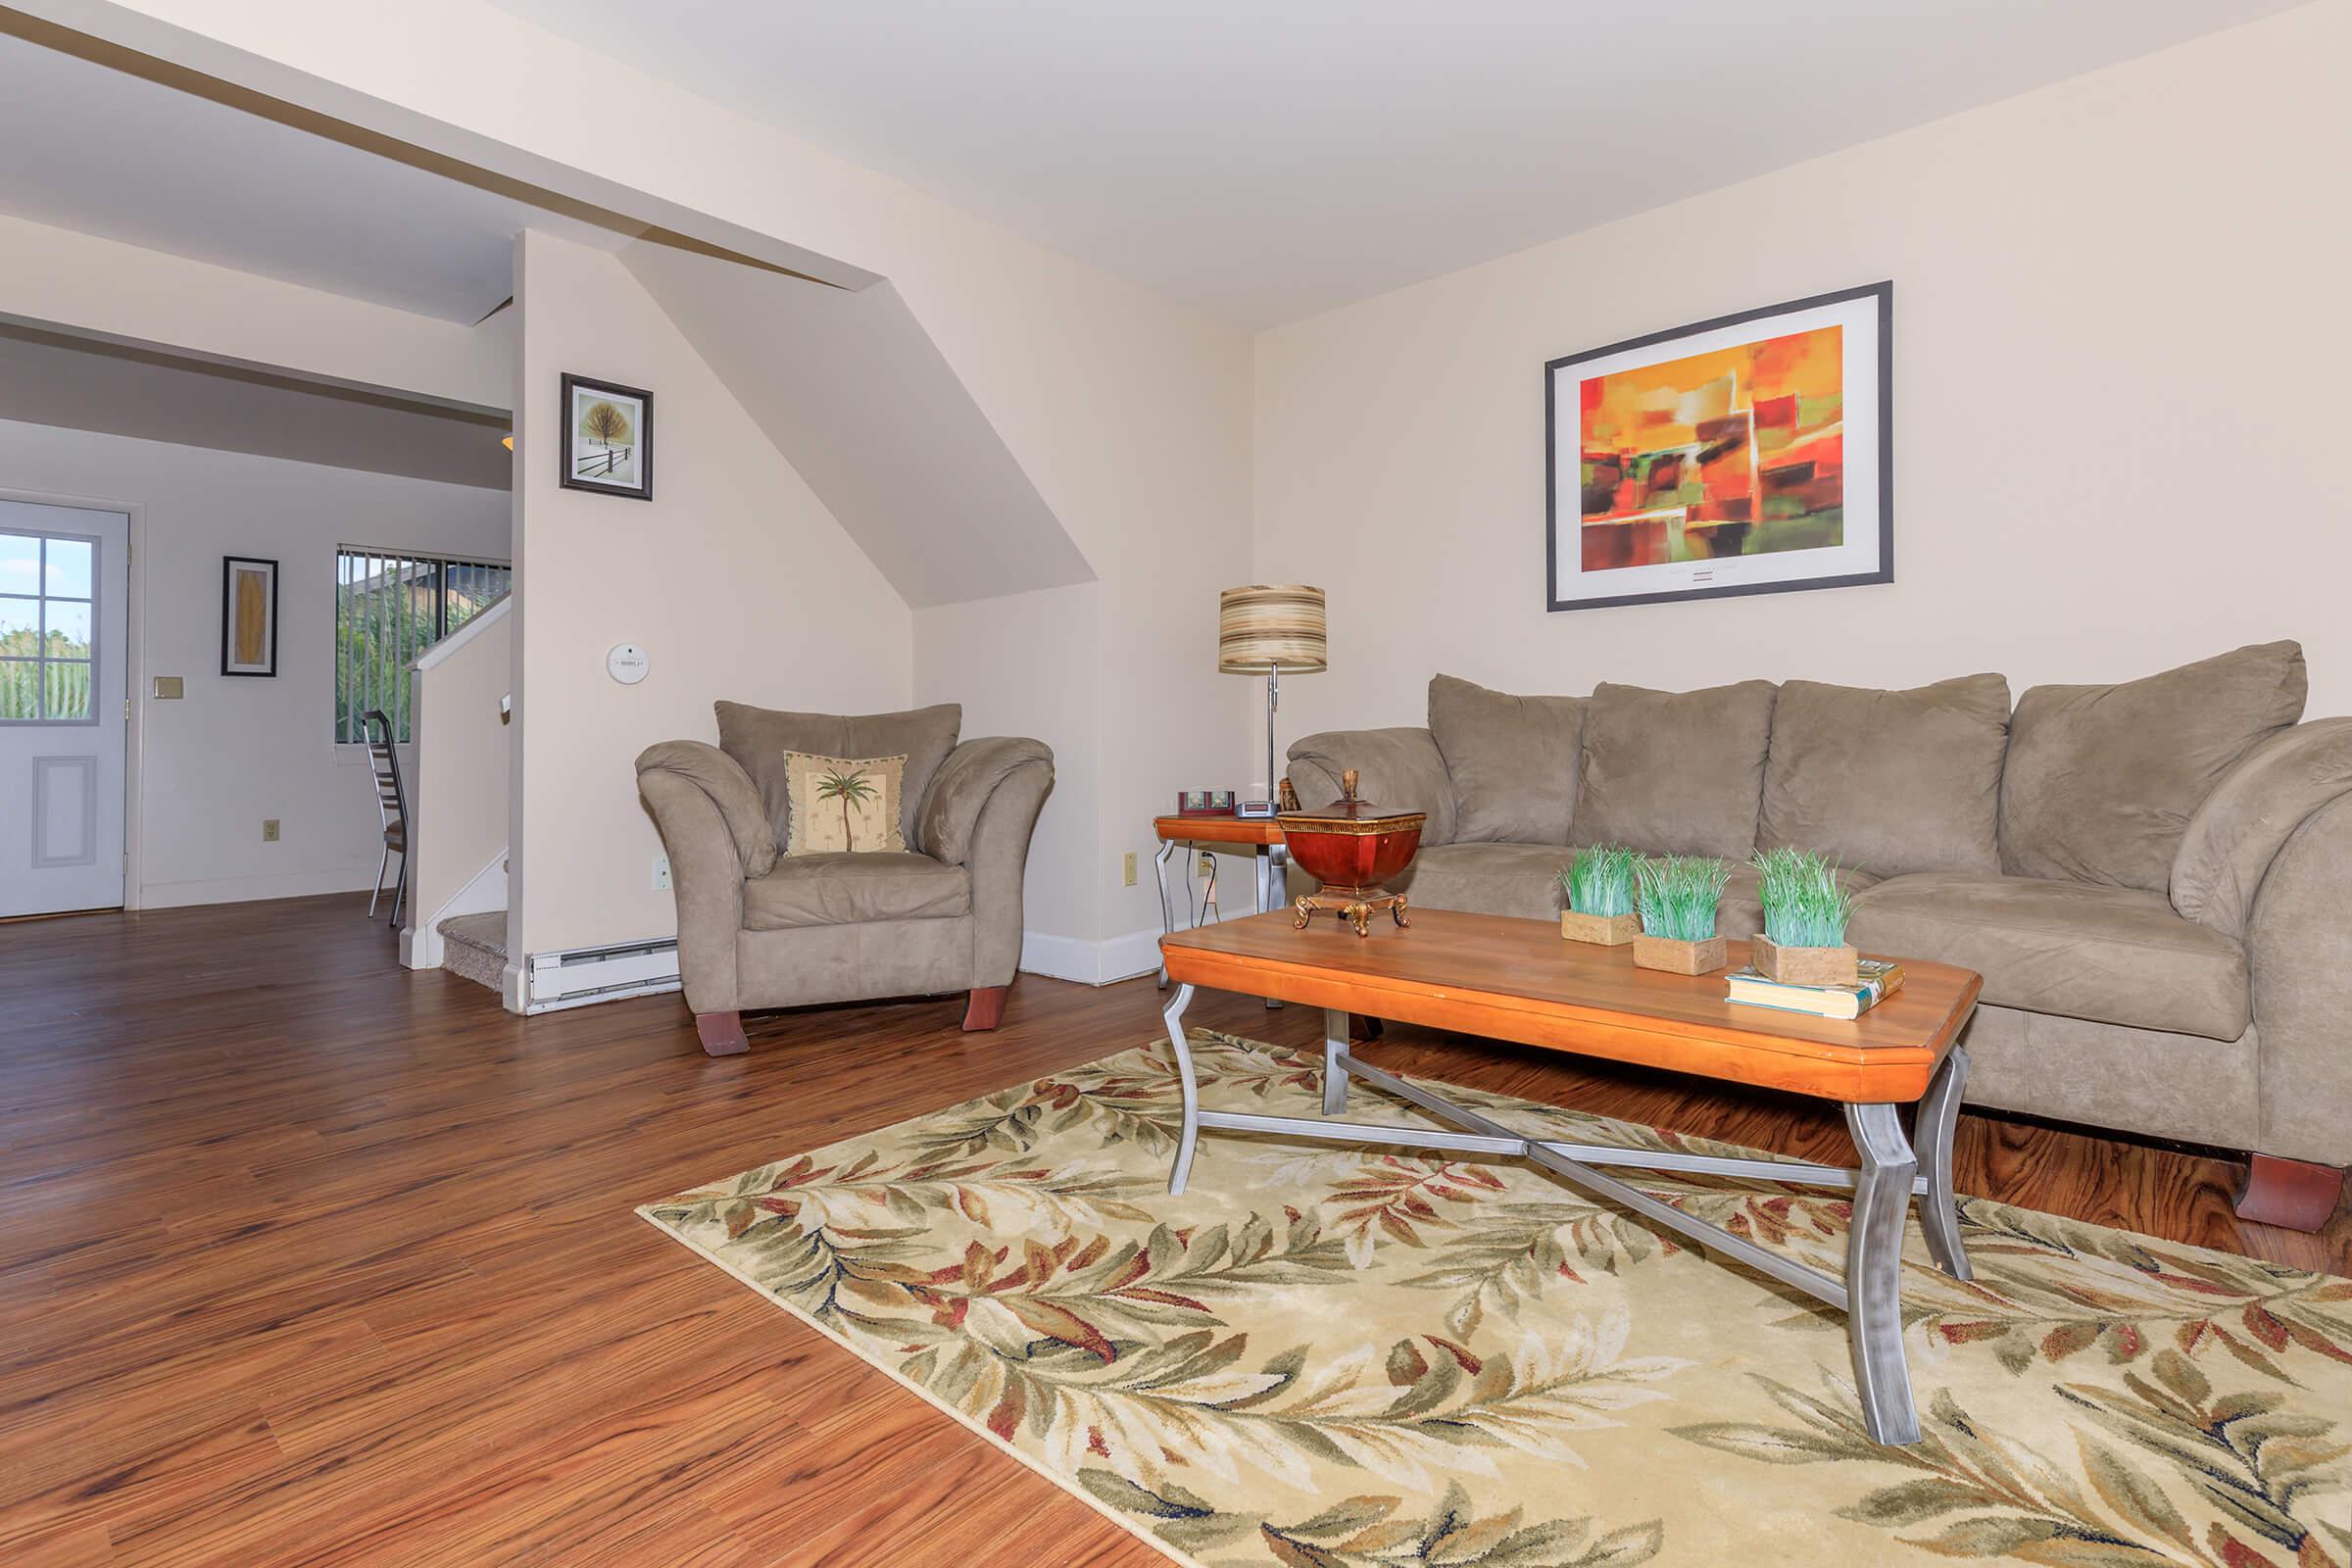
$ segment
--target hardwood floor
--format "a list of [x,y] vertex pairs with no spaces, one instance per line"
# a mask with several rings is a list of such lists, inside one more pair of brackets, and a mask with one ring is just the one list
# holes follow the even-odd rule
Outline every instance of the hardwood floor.
[[[454,975],[403,972],[361,899],[332,898],[0,927],[0,1562],[11,1564],[1153,1564],[1157,1555],[634,1217],[632,1205],[773,1157],[1151,1039],[1161,1003],[1148,980],[1097,990],[1024,977],[996,1034],[960,1033],[961,1000],[751,1016],[749,1055],[709,1059],[678,998],[652,998],[519,1021]],[[2352,1216],[2315,1237],[2240,1225],[2228,1206],[2232,1167],[2210,1159],[1967,1114],[1958,1139],[1961,1190],[2173,1238],[2352,1273]],[[1725,1094],[1636,1071],[1584,1071],[1556,1057],[1396,1028],[1361,1053],[1374,1063],[1819,1158],[1847,1154],[1834,1110],[1782,1096]],[[1317,1039],[1315,1014],[1206,996],[1194,1018],[1256,1038]]]

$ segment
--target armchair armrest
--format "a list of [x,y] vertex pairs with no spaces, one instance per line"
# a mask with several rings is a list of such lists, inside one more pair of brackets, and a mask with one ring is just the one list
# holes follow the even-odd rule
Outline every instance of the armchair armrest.
[[998,737],[963,742],[953,750],[931,778],[917,811],[917,848],[952,866],[970,863],[984,808],[1002,784],[1022,766],[1040,767],[1050,786],[1054,761],[1052,750],[1034,739]]
[[1315,808],[1340,796],[1340,772],[1350,767],[1360,772],[1359,791],[1376,804],[1394,809],[1417,809],[1428,813],[1421,841],[1426,848],[1452,842],[1457,826],[1458,810],[1448,771],[1429,730],[1423,726],[1322,732],[1296,741],[1289,749],[1289,772],[1304,806]]
[[754,783],[740,764],[715,746],[694,741],[669,741],[651,746],[635,760],[641,794],[646,798],[667,842],[673,824],[663,820],[662,792],[648,789],[649,774],[665,773],[694,787],[710,800],[726,831],[744,878],[763,877],[772,869],[777,853],[773,824]]
[[[2352,789],[2352,717],[2321,719],[2298,724],[2259,744],[2234,764],[2191,816],[2171,871],[2170,892],[2174,907],[2184,917],[2229,936],[2244,938],[2257,894],[2274,860],[2302,824]],[[2352,902],[2347,902],[2347,920],[2352,923]]]

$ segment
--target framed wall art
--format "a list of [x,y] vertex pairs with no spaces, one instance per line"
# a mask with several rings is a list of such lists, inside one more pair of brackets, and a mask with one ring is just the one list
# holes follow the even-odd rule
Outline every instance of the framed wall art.
[[277,560],[224,556],[221,650],[221,675],[272,677],[277,673]]
[[563,431],[560,446],[563,486],[650,501],[653,493],[652,396],[651,392],[564,373],[562,377]]
[[1546,366],[1547,608],[1555,611],[1891,582],[1891,282],[1879,283],[1707,320],[1550,361]]

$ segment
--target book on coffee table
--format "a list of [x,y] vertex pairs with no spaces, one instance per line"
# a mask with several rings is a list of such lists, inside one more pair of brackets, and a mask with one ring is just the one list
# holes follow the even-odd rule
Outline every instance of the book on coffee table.
[[1864,957],[1858,963],[1859,979],[1856,985],[1820,987],[1789,985],[1770,980],[1748,965],[1727,976],[1727,997],[1732,1003],[1806,1013],[1827,1018],[1852,1020],[1902,986],[1904,977],[1899,963]]

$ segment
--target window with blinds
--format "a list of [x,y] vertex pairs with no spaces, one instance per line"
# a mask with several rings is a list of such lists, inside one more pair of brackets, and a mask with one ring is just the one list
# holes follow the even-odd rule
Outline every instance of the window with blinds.
[[439,557],[419,557],[348,546],[339,549],[337,562],[335,740],[341,744],[361,744],[368,739],[361,715],[379,709],[389,717],[396,739],[412,740],[414,706],[411,662],[511,590],[512,568],[507,563]]

